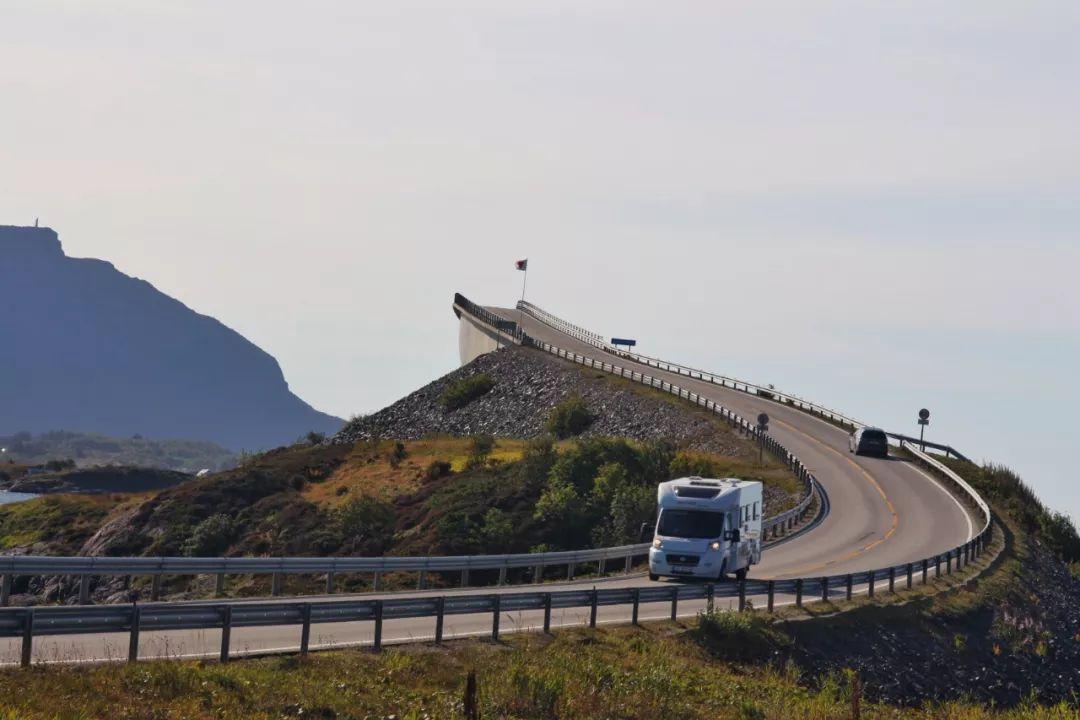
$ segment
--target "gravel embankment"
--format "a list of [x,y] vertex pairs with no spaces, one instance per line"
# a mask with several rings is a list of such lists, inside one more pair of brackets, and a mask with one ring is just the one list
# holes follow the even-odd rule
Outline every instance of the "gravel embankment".
[[[554,406],[572,395],[581,395],[595,419],[584,435],[623,437],[641,441],[670,438],[697,450],[741,457],[748,452],[746,446],[716,422],[673,398],[669,400],[633,388],[611,377],[535,351],[514,347],[483,355],[471,363],[435,381],[382,410],[352,422],[333,438],[336,443],[375,438],[414,439],[439,434],[462,436],[480,434],[519,438],[541,436]],[[491,391],[459,409],[447,412],[439,403],[444,391],[453,381],[484,372],[495,382]]]

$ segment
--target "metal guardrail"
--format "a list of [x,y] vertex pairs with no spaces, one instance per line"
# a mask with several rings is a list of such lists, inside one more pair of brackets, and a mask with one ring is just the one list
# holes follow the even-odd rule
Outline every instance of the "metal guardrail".
[[455,293],[454,302],[455,310],[459,309],[473,316],[498,332],[507,335],[519,345],[524,334],[516,322],[505,319],[474,303],[459,293]]
[[901,439],[901,447],[908,451],[923,465],[936,472],[949,482],[953,484],[955,489],[962,495],[966,495],[975,505],[985,520],[982,531],[986,531],[992,521],[992,512],[989,506],[974,488],[958,474],[950,468],[931,456],[920,450],[916,440]]
[[564,333],[614,355],[651,367],[729,388],[790,404],[799,409],[817,414],[854,429],[867,424],[836,411],[801,397],[745,381],[617,348],[604,340],[603,336],[563,320],[531,303],[519,301],[518,308],[540,321]]
[[587,550],[496,555],[411,557],[369,557],[217,558],[173,557],[77,557],[9,556],[0,557],[0,575],[125,575],[270,574],[303,574],[330,573],[448,571],[529,568],[582,564],[620,559],[626,560],[648,553],[648,543]]
[[718,584],[672,584],[647,587],[424,597],[312,602],[265,603],[245,602],[217,605],[202,603],[49,607],[0,610],[0,637],[18,637],[22,639],[20,657],[23,667],[32,664],[33,637],[78,634],[128,633],[129,639],[128,661],[138,660],[140,632],[203,629],[221,629],[220,661],[229,661],[232,628],[300,625],[300,653],[308,652],[312,624],[373,622],[374,648],[381,649],[384,619],[431,618],[435,620],[435,643],[442,643],[445,615],[492,614],[492,639],[498,639],[502,612],[542,611],[544,632],[550,632],[552,609],[590,608],[589,625],[595,628],[599,606],[632,606],[631,622],[636,624],[641,603],[670,603],[672,620],[676,618],[679,601],[704,599],[709,610],[716,598],[737,598],[740,611],[747,608],[747,596],[766,596],[766,609],[773,612],[776,593],[795,596],[795,605],[801,607],[805,598],[827,601],[839,595],[851,601],[855,587],[864,585],[871,599],[884,581],[889,592],[895,592],[898,579],[910,590],[918,574],[925,585],[932,567],[935,578],[942,576],[942,562],[948,575],[977,559],[990,541],[989,525],[976,538],[945,553],[885,568],[849,574],[780,580],[750,580]]
[[[674,363],[618,348],[610,344],[599,334],[568,322],[527,301],[519,301],[518,308],[535,319],[577,339],[590,344],[606,352],[647,366],[725,387],[789,405],[804,412],[819,416],[853,429],[866,426],[867,424],[837,411],[795,395],[764,386]],[[938,449],[964,460],[969,460],[952,446],[919,439],[921,445]],[[887,432],[888,436],[903,442],[916,442],[915,438],[899,433]]]

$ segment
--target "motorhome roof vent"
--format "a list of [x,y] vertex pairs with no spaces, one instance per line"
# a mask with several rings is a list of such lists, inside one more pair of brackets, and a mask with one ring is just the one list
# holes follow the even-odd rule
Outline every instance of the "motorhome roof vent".
[[695,498],[708,499],[715,498],[721,491],[714,485],[706,483],[692,483],[688,486],[677,486],[674,491],[678,497]]

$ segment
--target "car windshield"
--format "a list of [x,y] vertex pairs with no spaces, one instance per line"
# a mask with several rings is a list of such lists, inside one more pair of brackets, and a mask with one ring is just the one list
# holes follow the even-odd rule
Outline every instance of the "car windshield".
[[658,523],[657,534],[661,536],[688,538],[719,538],[723,532],[723,514],[715,512],[669,509],[664,509],[661,514]]

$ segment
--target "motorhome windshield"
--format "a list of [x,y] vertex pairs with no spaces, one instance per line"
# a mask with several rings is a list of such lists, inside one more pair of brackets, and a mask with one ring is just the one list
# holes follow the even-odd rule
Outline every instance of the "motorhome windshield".
[[723,514],[716,512],[672,509],[664,509],[661,513],[656,534],[662,536],[688,538],[719,538],[723,533]]

